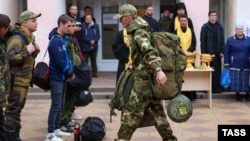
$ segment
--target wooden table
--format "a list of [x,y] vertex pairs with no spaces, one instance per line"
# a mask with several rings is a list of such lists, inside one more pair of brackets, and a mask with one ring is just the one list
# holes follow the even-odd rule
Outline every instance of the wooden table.
[[212,93],[211,89],[212,83],[212,71],[214,70],[199,70],[193,69],[195,70],[185,70],[184,75],[184,82],[182,86],[182,91],[207,91],[208,97],[208,102],[209,108],[212,108]]

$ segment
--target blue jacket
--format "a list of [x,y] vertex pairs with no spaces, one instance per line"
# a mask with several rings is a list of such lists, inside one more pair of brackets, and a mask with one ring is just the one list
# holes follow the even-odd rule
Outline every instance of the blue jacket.
[[57,32],[57,28],[55,28],[50,32],[49,36],[50,42],[49,41],[48,51],[50,59],[49,63],[49,67],[50,71],[49,79],[51,79],[59,81],[64,81],[68,78],[72,77],[74,75],[73,66],[72,64],[67,50],[66,41],[69,36],[67,35],[59,35]]
[[[89,25],[85,24],[87,23],[83,23],[83,26],[82,24],[84,31],[83,31],[84,33],[84,37],[83,35],[84,40],[83,40],[81,48],[82,52],[85,52],[94,51],[92,50],[97,51],[98,49],[98,40],[100,39],[100,35],[99,26],[95,23],[93,22]],[[90,41],[92,40],[95,40],[95,45],[93,46],[90,45]]]
[[237,36],[232,36],[227,39],[226,45],[224,49],[224,65],[230,67],[230,69],[238,69],[242,70],[246,69],[250,69],[250,37],[246,37],[245,35],[242,39],[235,37]]

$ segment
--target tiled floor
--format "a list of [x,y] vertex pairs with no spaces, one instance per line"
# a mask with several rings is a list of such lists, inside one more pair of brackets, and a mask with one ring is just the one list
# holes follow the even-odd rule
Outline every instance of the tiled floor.
[[[175,123],[168,119],[173,129],[174,133],[178,138],[178,141],[217,141],[217,125],[222,124],[250,124],[250,102],[237,102],[231,98],[224,98],[222,99],[213,99],[213,108],[209,110],[207,103],[207,99],[198,99],[193,102],[193,115],[187,122],[183,123]],[[50,99],[27,99],[27,102],[21,116],[22,122],[21,136],[24,141],[43,141],[45,137],[47,130],[47,120],[50,103]],[[105,121],[107,133],[103,141],[112,141],[116,136],[119,125],[120,114],[118,111],[117,117],[113,117],[113,121],[114,122],[110,123],[109,109],[109,99],[95,99],[93,103],[90,104],[86,107],[81,107],[76,109],[76,113],[85,116],[96,116],[100,117]],[[161,141],[161,139],[154,127],[143,128],[137,129],[133,136],[132,141]],[[93,79],[92,85],[103,87],[107,87],[114,86],[115,83],[113,78],[115,78],[114,74],[109,74],[109,73],[104,76],[102,76]],[[65,141],[73,141],[73,135],[68,138],[64,138]],[[84,119],[78,122],[83,123]]]
[[[206,104],[206,100],[202,99],[197,99],[193,104],[193,115],[187,122],[183,123],[174,123],[169,119],[171,125],[174,131],[174,133],[178,138],[179,141],[217,141],[217,124],[250,124],[250,102],[237,102],[233,99],[218,99],[213,100],[213,108],[209,109]],[[27,103],[22,113],[22,125],[21,136],[24,141],[43,141],[47,130],[47,118],[50,102],[50,100],[27,100]],[[109,100],[93,100],[95,101],[86,107],[79,107],[75,112],[86,117],[89,116],[96,116],[100,117],[105,121],[107,132],[105,137],[103,141],[112,141],[115,136],[119,126],[120,113],[118,111],[118,117],[113,117],[113,121],[114,122],[110,123],[109,112],[109,108],[108,106]],[[143,128],[137,130],[133,136],[132,141],[161,141],[160,137],[154,127],[149,127]],[[69,138],[63,138],[67,141],[73,141],[73,135]],[[80,123],[84,123],[81,119]]]

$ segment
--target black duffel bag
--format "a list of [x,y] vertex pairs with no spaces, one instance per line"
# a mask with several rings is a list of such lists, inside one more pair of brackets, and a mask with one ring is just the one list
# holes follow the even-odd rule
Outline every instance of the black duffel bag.
[[92,79],[91,68],[88,64],[84,63],[82,63],[82,64],[78,66],[74,66],[74,69],[75,79],[69,82],[68,81],[67,87],[67,91],[71,92],[72,93],[77,93],[83,90],[84,90],[88,89],[92,82]]
[[106,129],[104,121],[99,117],[88,117],[84,120],[86,121],[82,124],[81,131],[81,140],[84,141],[101,141],[104,137],[106,133]]
[[38,62],[34,69],[32,81],[32,83],[36,85],[40,88],[44,90],[48,90],[50,89],[49,82],[49,66],[46,64],[48,63],[46,63],[42,61],[43,62]]
[[93,102],[93,98],[89,89],[81,91],[79,94],[78,93],[75,99],[75,106],[79,107],[86,106],[90,103]]

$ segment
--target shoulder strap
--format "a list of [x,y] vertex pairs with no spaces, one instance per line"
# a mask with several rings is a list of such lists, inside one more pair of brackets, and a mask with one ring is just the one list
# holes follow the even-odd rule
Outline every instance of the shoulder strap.
[[20,37],[20,38],[25,45],[28,45],[30,43],[26,36],[22,33],[20,32],[13,32],[13,36],[12,34],[11,38],[16,36]]
[[[57,35],[53,35],[49,41],[49,45],[51,43],[51,39],[52,40],[56,37],[57,37],[63,40],[63,38],[61,36]],[[43,56],[43,60],[44,59],[48,51],[48,46]]]

